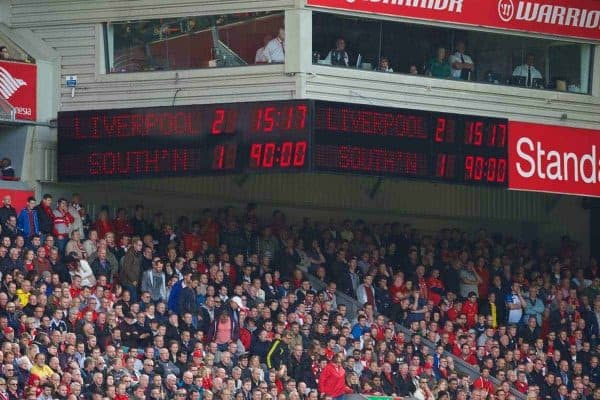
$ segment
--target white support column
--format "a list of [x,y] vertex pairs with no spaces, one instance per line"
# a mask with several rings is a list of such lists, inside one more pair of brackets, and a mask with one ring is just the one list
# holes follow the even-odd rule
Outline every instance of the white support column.
[[592,96],[596,97],[600,97],[600,45],[596,45],[594,51],[593,65],[592,72],[592,83],[591,92]]
[[286,58],[285,69],[286,73],[303,73],[309,70],[312,58],[312,11],[301,8],[286,11],[285,16],[286,40]]

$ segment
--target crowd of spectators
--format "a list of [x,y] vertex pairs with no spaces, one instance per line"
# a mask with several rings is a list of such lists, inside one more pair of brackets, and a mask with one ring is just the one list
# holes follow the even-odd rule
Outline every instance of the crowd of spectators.
[[[529,399],[560,400],[599,400],[598,330],[600,315],[600,270],[594,260],[584,266],[572,241],[565,237],[555,256],[550,256],[541,242],[529,243],[481,230],[472,235],[457,229],[443,229],[432,237],[401,223],[371,224],[358,220],[314,222],[308,217],[298,224],[289,223],[283,213],[276,210],[267,220],[261,220],[253,203],[240,213],[233,208],[203,211],[198,220],[181,217],[172,225],[161,212],[148,218],[143,206],[111,213],[104,207],[92,222],[78,194],[67,200],[45,195],[39,203],[34,199],[15,209],[6,195],[0,208],[0,399],[95,399],[218,399],[231,400],[337,399],[351,393],[413,397],[420,400],[514,400],[513,388]],[[340,291],[361,303],[356,316],[349,316],[345,306],[337,302]],[[476,380],[458,372],[454,362],[458,357],[481,371]],[[324,290],[314,292],[306,274],[313,274],[326,285]],[[422,344],[423,337],[437,344],[434,350]],[[408,335],[398,329],[395,322],[411,329]],[[492,384],[492,375],[502,383]]]

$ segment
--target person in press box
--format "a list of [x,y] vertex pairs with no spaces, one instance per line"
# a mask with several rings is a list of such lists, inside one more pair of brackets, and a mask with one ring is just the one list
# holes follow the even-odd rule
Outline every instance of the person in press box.
[[518,66],[517,66],[513,72],[512,77],[512,83],[515,85],[533,88],[543,89],[544,87],[543,77],[541,73],[534,65],[535,61],[535,57],[533,53],[528,53],[526,57],[526,63]]

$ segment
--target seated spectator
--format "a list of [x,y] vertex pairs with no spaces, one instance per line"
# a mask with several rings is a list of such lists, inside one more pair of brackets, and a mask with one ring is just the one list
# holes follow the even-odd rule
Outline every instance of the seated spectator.
[[436,57],[431,60],[429,64],[427,69],[428,75],[433,77],[440,78],[450,78],[452,73],[450,64],[448,62],[446,55],[446,48],[443,46],[438,46],[436,53]]
[[334,49],[330,50],[325,59],[325,63],[330,65],[337,66],[349,67],[349,56],[346,50],[346,41],[342,38],[337,38]]
[[394,72],[392,68],[390,66],[390,62],[388,58],[386,57],[382,57],[384,58],[381,58],[377,71],[383,72],[387,72],[391,73]]
[[0,45],[0,60],[10,60],[11,58],[10,59],[9,51],[7,47],[2,45],[1,47]]
[[452,78],[457,79],[468,81],[473,79],[472,75],[475,68],[474,63],[471,57],[465,54],[465,50],[466,46],[464,41],[456,41],[456,52],[449,57],[449,62],[452,68]]
[[513,72],[512,77],[512,83],[515,85],[522,86],[530,88],[544,88],[543,76],[539,70],[534,66],[535,62],[535,57],[533,53],[528,53],[526,57],[526,62],[523,64],[516,67]]
[[411,64],[410,68],[409,69],[409,74],[414,75],[418,75],[419,73],[417,66],[415,64]]
[[15,172],[12,166],[12,163],[10,158],[3,158],[0,162],[0,166],[1,170],[0,171],[1,177],[12,178],[16,177],[15,176]]

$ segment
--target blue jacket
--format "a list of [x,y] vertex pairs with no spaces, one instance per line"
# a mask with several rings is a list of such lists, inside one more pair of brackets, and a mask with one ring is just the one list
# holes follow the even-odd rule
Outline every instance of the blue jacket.
[[175,283],[171,289],[169,296],[168,303],[168,309],[173,312],[179,314],[179,301],[180,293],[182,289],[183,280],[179,280],[179,281]]
[[39,225],[39,221],[38,216],[36,210],[31,210],[31,214],[33,219],[34,232],[30,232],[30,217],[27,208],[24,208],[19,214],[17,220],[17,227],[20,233],[22,233],[25,237],[27,239],[34,235],[40,235]]

